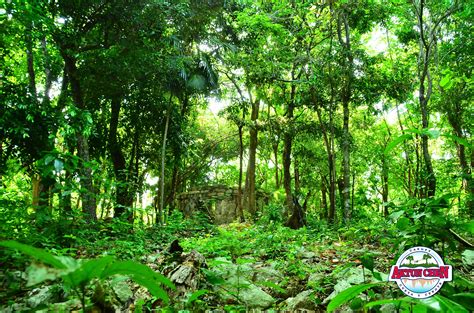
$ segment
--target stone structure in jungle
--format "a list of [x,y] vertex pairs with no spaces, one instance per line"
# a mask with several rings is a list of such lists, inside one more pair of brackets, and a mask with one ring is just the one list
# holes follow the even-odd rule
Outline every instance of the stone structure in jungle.
[[[215,185],[213,186],[208,186],[194,187],[189,191],[179,194],[177,198],[179,208],[186,217],[192,216],[193,212],[200,211],[204,212],[217,224],[223,224],[230,223],[237,220],[238,216],[238,189],[234,187],[230,187],[223,185]],[[257,192],[257,207],[261,209],[268,202],[269,196],[262,192]]]

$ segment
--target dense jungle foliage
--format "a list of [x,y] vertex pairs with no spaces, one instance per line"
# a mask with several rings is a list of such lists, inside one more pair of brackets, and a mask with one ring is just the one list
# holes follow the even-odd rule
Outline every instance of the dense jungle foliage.
[[[0,311],[5,312],[203,312],[286,311],[389,312],[474,312],[474,151],[473,2],[466,0],[165,0],[107,1],[5,0],[0,5]],[[417,246],[431,248],[453,269],[453,277],[436,294],[422,300],[406,296],[394,282],[388,281],[390,269],[407,249]],[[421,261],[407,256],[407,266],[432,266],[427,253]]]

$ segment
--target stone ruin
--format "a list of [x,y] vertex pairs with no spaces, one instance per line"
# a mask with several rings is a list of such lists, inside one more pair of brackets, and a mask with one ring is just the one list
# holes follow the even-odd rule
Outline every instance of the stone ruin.
[[[180,209],[186,217],[190,217],[195,211],[201,211],[207,214],[212,219],[215,224],[223,224],[230,223],[237,220],[238,216],[238,188],[234,187],[230,187],[223,185],[215,185],[213,186],[208,186],[194,187],[189,191],[181,193],[177,197],[179,210]],[[261,208],[268,203],[269,196],[263,192],[257,191],[257,208]]]

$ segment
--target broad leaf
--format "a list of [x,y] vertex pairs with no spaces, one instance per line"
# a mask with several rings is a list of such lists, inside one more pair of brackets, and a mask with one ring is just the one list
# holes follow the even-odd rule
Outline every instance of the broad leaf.
[[474,293],[460,293],[452,295],[453,300],[467,308],[468,310],[473,311],[474,311]]
[[457,312],[461,313],[465,312],[467,313],[469,312],[466,308],[459,304],[451,300],[440,295],[436,295],[430,298],[422,299],[419,301],[432,309],[433,309],[437,311],[444,312]]
[[14,241],[1,241],[0,245],[5,247],[18,250],[23,253],[30,256],[39,261],[45,264],[50,265],[58,269],[65,269],[68,267],[54,256],[54,255],[49,253],[42,249],[37,248],[27,245]]
[[357,296],[364,291],[375,286],[382,284],[383,283],[371,283],[369,284],[365,284],[353,286],[343,291],[337,295],[332,299],[328,305],[327,309],[328,313],[333,311],[342,305],[353,299],[353,298]]
[[386,147],[384,151],[384,154],[387,154],[392,150],[399,144],[404,141],[412,138],[412,135],[408,134],[403,134],[389,143]]
[[463,145],[468,148],[470,148],[473,146],[464,138],[462,138],[454,135],[448,134],[442,134],[442,136],[450,139],[456,142],[461,145]]
[[373,255],[369,254],[365,254],[365,255],[361,257],[361,261],[363,266],[371,271],[373,271],[374,267],[374,260]]
[[257,284],[263,286],[271,288],[281,293],[285,293],[287,291],[276,284],[270,281],[263,281],[261,282],[257,282]]
[[74,288],[82,285],[87,283],[91,280],[95,278],[100,278],[102,273],[107,266],[115,261],[112,257],[108,256],[97,259],[91,260],[84,260],[79,268],[65,276],[64,279],[65,283],[69,285]]
[[148,267],[142,264],[131,261],[119,261],[111,264],[102,272],[100,278],[104,279],[116,274],[129,276],[133,280],[140,285],[148,289],[149,292],[154,296],[168,302],[169,300],[168,294],[164,291],[160,284],[162,284],[172,289],[176,288],[170,280],[161,274],[155,272]]
[[187,302],[189,304],[193,303],[195,301],[201,296],[208,293],[210,291],[208,290],[204,289],[202,290],[198,290],[193,293],[189,298]]
[[376,306],[387,304],[392,304],[398,307],[403,305],[406,304],[414,302],[415,300],[411,298],[407,297],[399,299],[386,299],[373,301],[365,304],[364,308],[370,308]]

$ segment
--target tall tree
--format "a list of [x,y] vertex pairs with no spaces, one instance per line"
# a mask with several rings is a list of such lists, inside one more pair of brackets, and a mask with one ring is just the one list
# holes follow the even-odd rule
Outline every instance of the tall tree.
[[[422,128],[426,130],[429,128],[429,119],[430,113],[429,102],[431,98],[433,90],[433,80],[431,68],[436,52],[438,40],[438,32],[443,23],[457,8],[457,0],[452,5],[437,12],[435,8],[428,6],[425,0],[412,0],[412,6],[416,19],[418,38],[419,53],[418,58],[418,101],[421,113],[421,118]],[[429,149],[429,138],[427,133],[421,134],[421,142],[425,171],[425,188],[422,196],[427,197],[434,197],[436,192],[436,177],[433,168],[431,156]]]

